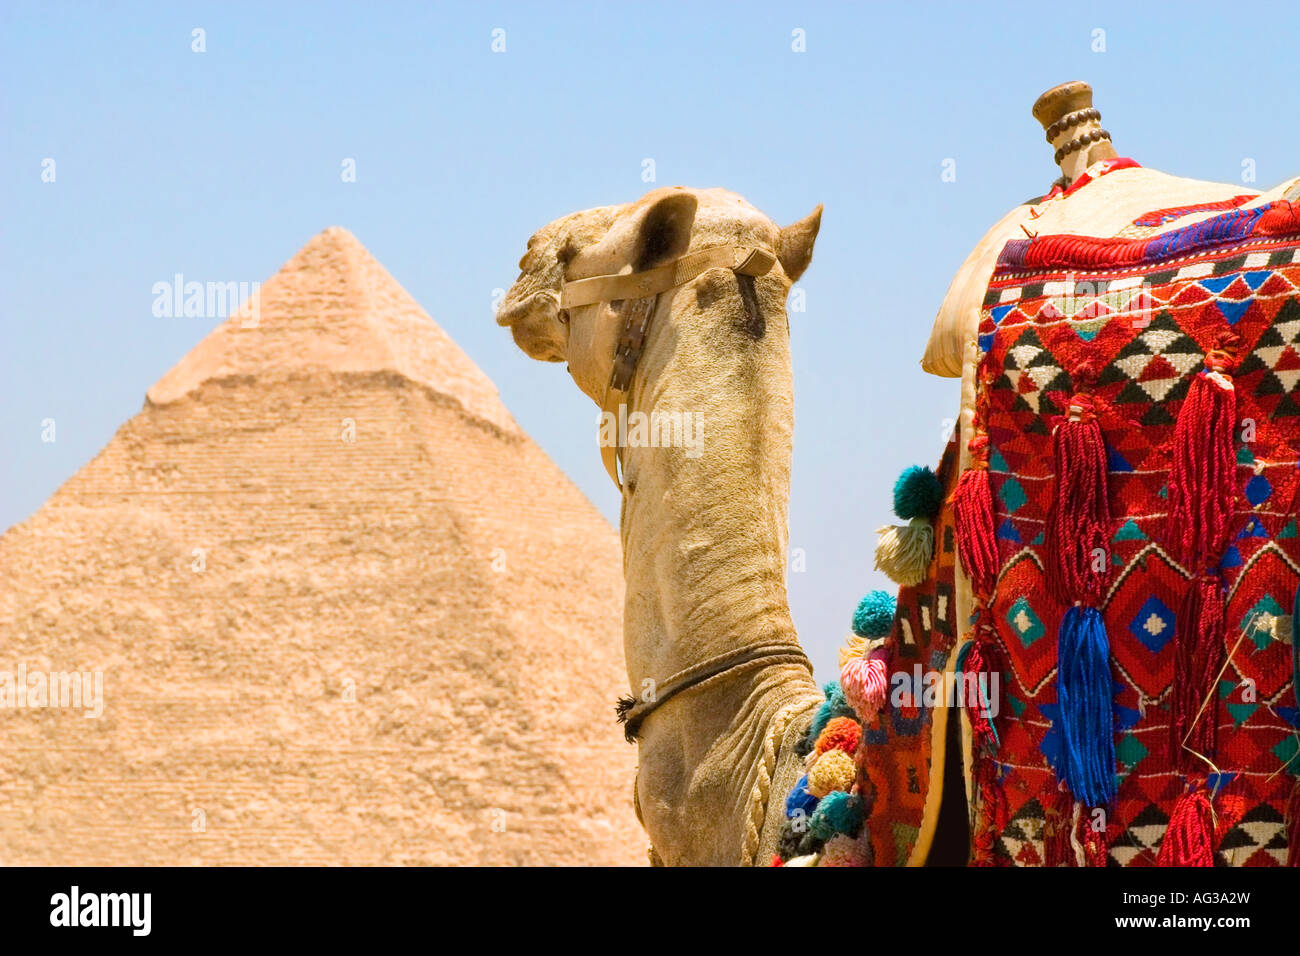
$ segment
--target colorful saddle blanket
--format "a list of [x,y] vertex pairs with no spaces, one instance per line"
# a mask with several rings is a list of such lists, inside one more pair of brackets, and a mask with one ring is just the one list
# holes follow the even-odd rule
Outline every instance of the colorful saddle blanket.
[[[989,478],[995,575],[974,581],[976,611],[1001,668],[1008,712],[974,760],[977,863],[1053,863],[1278,865],[1287,863],[1289,811],[1299,767],[1292,628],[1300,566],[1296,513],[1300,497],[1300,209],[1281,200],[1249,210],[1235,210],[1147,240],[1052,236],[1007,243],[993,276],[981,315],[976,434],[972,445]],[[1110,693],[1109,741],[1072,740],[1071,721],[1095,728],[1072,700],[1090,691],[1070,684],[1089,646],[1100,647]],[[1100,484],[1071,477],[1078,460],[1068,429],[1095,428]],[[1099,760],[1107,776],[1090,785],[1079,761]],[[1099,562],[1074,574],[1062,561],[1085,562],[1091,553]],[[1093,613],[1095,637],[1071,630]]]
[[[892,694],[899,673],[963,668],[997,674],[989,721],[962,719],[973,863],[980,865],[1295,865],[1300,858],[1300,725],[1293,632],[1300,575],[1300,206],[1283,201],[1227,212],[1149,239],[1044,236],[1007,243],[993,275],[981,314],[972,467],[957,478],[952,444],[939,472],[950,499],[933,521],[933,556],[921,583],[902,588],[887,642],[891,691],[877,713],[864,715],[850,795],[863,820],[834,839],[854,839],[854,860],[889,866],[922,862],[933,829],[946,703]],[[971,582],[975,609],[970,621],[953,620],[955,553]],[[794,835],[781,858],[815,859],[819,837]],[[791,796],[791,814],[816,811],[806,789]],[[827,719],[844,705],[831,687]]]

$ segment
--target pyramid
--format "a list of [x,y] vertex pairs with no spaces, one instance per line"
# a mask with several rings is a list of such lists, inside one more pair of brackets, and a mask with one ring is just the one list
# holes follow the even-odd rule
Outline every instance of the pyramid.
[[102,672],[102,716],[88,720],[88,706],[0,707],[0,864],[641,864],[646,841],[630,806],[635,757],[612,720],[612,703],[624,689],[621,556],[616,532],[509,416],[490,381],[350,233],[333,227],[314,238],[261,289],[254,309],[237,311],[149,389],[143,410],[30,518],[0,536],[0,672]]

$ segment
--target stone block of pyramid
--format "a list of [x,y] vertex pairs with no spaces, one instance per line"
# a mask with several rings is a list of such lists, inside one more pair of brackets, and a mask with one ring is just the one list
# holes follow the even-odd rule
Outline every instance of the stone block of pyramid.
[[103,712],[96,720],[74,706],[0,706],[0,862],[4,864],[642,864],[645,840],[630,805],[635,756],[612,721],[612,703],[627,684],[621,649],[621,557],[615,531],[513,420],[490,381],[348,232],[332,227],[313,239],[261,289],[256,309],[233,314],[148,391],[144,409],[30,518],[0,536],[0,672],[35,674],[102,673]]

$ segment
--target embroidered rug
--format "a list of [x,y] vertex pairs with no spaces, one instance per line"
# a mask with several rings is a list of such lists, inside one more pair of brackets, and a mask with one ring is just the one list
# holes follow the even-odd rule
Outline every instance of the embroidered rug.
[[[922,863],[935,827],[944,725],[958,718],[947,702],[895,693],[903,677],[955,669],[999,677],[986,721],[972,708],[962,712],[974,865],[1296,865],[1300,855],[1300,714],[1296,694],[1295,618],[1300,598],[1300,209],[1285,200],[1246,209],[1244,196],[1213,204],[1151,210],[1115,240],[1051,235],[1009,242],[1002,252],[981,310],[972,468],[957,475],[957,445],[950,442],[937,474],[945,505],[930,517],[933,550],[920,582],[900,588],[892,626],[858,635],[887,634],[855,652],[885,659],[888,688],[855,713],[839,685],[827,685],[828,700],[804,743],[810,772],[787,798],[787,832],[774,863],[904,865]],[[954,571],[959,554],[975,593],[972,620],[955,621]],[[856,775],[846,777],[834,748],[856,743]],[[1221,208],[1223,213],[1153,236],[1150,229]],[[914,546],[895,536],[889,553],[907,556]]]
[[[1222,865],[1285,865],[1299,762],[1292,645],[1293,614],[1300,577],[1300,400],[1300,208],[1284,201],[1238,209],[1147,239],[1046,236],[1009,242],[1000,255],[981,314],[975,455],[989,476],[994,574],[972,575],[981,630],[1002,670],[1005,707],[975,758],[975,863],[990,865],[1149,865],[1189,860],[1159,852],[1168,832],[1189,843],[1193,858]],[[1082,570],[1073,591],[1053,582],[1052,508],[1078,508],[1081,484],[1057,501],[1069,450],[1052,455],[1058,430],[1095,422],[1104,448],[1096,567]],[[1075,662],[1060,645],[1079,638],[1082,656],[1099,646],[1109,688],[1109,714],[1082,715],[1067,698],[1096,692],[1072,684]],[[1111,728],[1110,742],[1071,738],[1070,723],[1095,727],[1094,716]],[[1074,633],[1070,606],[1095,610],[1099,630]],[[1155,210],[1136,223],[1163,222],[1185,210]],[[1101,775],[1079,770],[1079,760],[1105,761]],[[1220,449],[1231,453],[1226,469],[1214,471]]]

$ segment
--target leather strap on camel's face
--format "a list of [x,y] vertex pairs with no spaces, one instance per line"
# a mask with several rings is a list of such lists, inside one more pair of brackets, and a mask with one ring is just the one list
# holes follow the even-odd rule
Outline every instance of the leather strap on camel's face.
[[[773,253],[763,248],[727,244],[710,247],[682,256],[663,265],[639,272],[602,275],[566,280],[561,290],[560,309],[565,310],[609,301],[623,320],[615,353],[612,372],[602,405],[602,421],[605,414],[615,414],[624,405],[648,337],[649,326],[660,294],[691,282],[710,269],[727,268],[738,274],[756,277],[767,274],[778,260]],[[600,449],[603,463],[614,484],[622,491],[619,469],[618,440],[612,443],[601,442]]]

